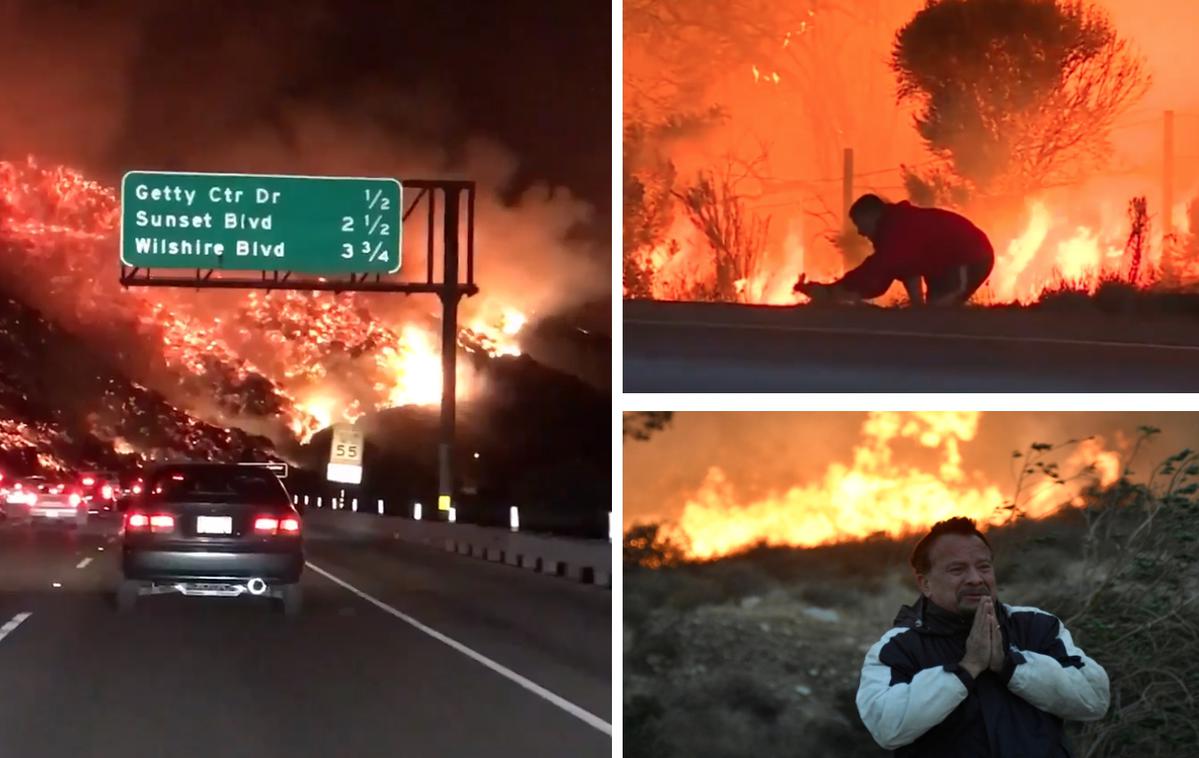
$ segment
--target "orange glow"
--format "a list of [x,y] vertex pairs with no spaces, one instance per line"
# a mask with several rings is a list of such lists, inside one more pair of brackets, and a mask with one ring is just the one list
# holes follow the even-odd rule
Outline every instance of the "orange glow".
[[[677,526],[694,559],[716,558],[759,543],[805,547],[864,538],[880,533],[896,538],[927,528],[937,521],[956,516],[967,516],[982,524],[999,525],[1010,515],[1004,508],[1009,493],[963,469],[960,446],[976,437],[980,412],[874,412],[867,417],[849,463],[831,463],[819,479],[743,503],[719,466],[710,469],[701,487],[687,499]],[[1105,449],[1100,440],[1087,440],[1074,448],[1062,470],[1077,471],[1090,464],[1095,466],[1094,477],[1069,482],[1063,489],[1032,485],[1021,495],[1020,506],[1025,516],[1041,519],[1074,502],[1085,483],[1097,481],[1106,486],[1118,478],[1120,463],[1117,453]],[[896,448],[899,443],[915,444],[937,454],[937,465],[923,468],[897,460]]]

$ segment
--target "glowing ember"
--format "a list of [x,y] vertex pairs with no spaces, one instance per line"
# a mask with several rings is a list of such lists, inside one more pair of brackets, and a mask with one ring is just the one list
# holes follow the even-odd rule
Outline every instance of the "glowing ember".
[[[880,532],[895,537],[924,529],[939,520],[963,515],[987,524],[999,524],[1008,518],[1004,495],[996,485],[978,481],[962,468],[960,444],[975,438],[981,413],[899,413],[879,412],[870,414],[862,427],[863,440],[853,449],[851,464],[832,463],[819,481],[792,487],[748,503],[740,502],[721,468],[711,468],[702,486],[687,501],[678,524],[694,558],[714,558],[762,542],[772,545],[809,546],[864,538]],[[1095,440],[1088,440],[1075,449],[1063,469],[1078,470],[1091,464],[1095,467],[1094,479],[1105,485],[1115,482],[1120,469],[1118,456]],[[1078,494],[1087,481],[1077,480],[1055,489],[1032,489],[1022,496],[1020,506],[1028,517],[1041,518],[1077,501]],[[938,452],[941,460],[932,471],[896,461],[896,445],[904,440]]]

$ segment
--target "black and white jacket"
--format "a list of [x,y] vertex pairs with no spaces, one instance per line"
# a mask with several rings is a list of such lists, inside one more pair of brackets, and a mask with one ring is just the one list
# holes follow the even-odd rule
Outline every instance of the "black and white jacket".
[[1005,665],[999,673],[984,671],[975,679],[959,667],[972,621],[944,610],[922,596],[914,605],[902,607],[891,629],[867,651],[856,700],[861,718],[878,744],[900,756],[961,756],[1001,758],[1065,758],[1071,755],[1063,733],[1062,720],[1096,720],[1103,717],[1109,706],[1109,679],[1104,669],[1075,646],[1069,633],[1057,617],[1035,608],[996,604],[997,616],[1004,637]]

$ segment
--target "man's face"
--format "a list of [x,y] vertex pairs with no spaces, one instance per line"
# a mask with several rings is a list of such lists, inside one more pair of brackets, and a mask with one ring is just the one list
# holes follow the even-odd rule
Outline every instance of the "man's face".
[[876,211],[860,211],[852,216],[852,220],[859,234],[864,237],[872,239],[877,227],[881,214]]
[[930,567],[927,573],[917,575],[918,586],[923,594],[943,609],[967,616],[973,615],[983,597],[988,595],[995,598],[996,590],[991,551],[977,535],[944,534],[935,539],[929,552]]

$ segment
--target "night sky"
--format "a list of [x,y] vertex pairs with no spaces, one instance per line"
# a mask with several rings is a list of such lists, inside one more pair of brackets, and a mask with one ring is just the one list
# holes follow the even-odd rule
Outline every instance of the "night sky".
[[595,207],[604,226],[610,213],[611,107],[611,5],[606,0],[400,3],[299,0],[256,2],[45,2],[0,0],[0,85],[7,85],[8,116],[0,116],[0,158],[19,158],[29,151],[79,165],[108,177],[136,167],[218,170],[192,165],[194,155],[210,156],[248,131],[272,130],[286,144],[293,109],[356,116],[384,133],[404,134],[454,154],[467,139],[484,137],[506,146],[518,162],[512,194],[537,181],[565,186]]

